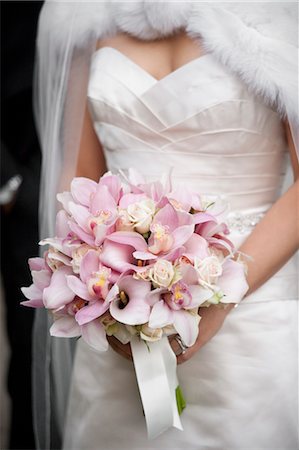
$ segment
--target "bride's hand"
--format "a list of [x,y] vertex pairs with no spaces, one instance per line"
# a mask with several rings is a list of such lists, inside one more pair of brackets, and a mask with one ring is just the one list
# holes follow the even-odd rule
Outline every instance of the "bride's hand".
[[[217,306],[203,307],[199,309],[199,314],[201,318],[199,325],[199,333],[197,339],[195,343],[192,347],[187,348],[185,352],[177,356],[178,365],[188,360],[202,347],[219,331],[227,315],[234,306],[233,304],[229,304],[226,308],[222,308]],[[178,343],[173,338],[171,341],[171,345],[175,353],[178,353],[179,347]]]
[[114,351],[115,351],[126,359],[132,361],[132,354],[130,344],[122,344],[118,339],[113,336],[107,336],[107,339],[110,345]]
[[[234,305],[228,305],[225,309],[213,305],[207,308],[205,307],[200,309],[199,312],[201,319],[199,326],[199,334],[195,344],[187,349],[185,353],[177,356],[177,362],[180,364],[188,360],[204,345],[219,331],[227,315]],[[125,358],[132,361],[132,354],[130,344],[122,344],[119,340],[112,336],[107,338],[109,343],[113,349],[115,351]],[[174,353],[178,353],[180,349],[179,345],[175,339],[175,335],[169,337],[171,347],[173,348]]]

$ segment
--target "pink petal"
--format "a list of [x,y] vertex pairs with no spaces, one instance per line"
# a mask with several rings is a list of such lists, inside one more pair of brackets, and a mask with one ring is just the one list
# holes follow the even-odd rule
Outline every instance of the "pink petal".
[[37,299],[35,300],[31,300],[20,302],[20,304],[27,307],[38,308],[44,307],[44,305],[42,299]]
[[152,328],[161,328],[165,326],[170,325],[173,323],[173,313],[163,300],[161,300],[155,304],[152,309],[149,320],[149,327]]
[[162,225],[166,225],[169,227],[170,231],[172,231],[178,227],[178,216],[175,210],[172,205],[168,204],[167,204],[156,214],[154,218],[153,223],[161,223]]
[[198,283],[198,276],[197,272],[194,267],[190,264],[182,264],[180,265],[180,269],[182,276],[182,278],[183,282],[190,286],[191,285],[197,285]]
[[217,237],[212,237],[208,238],[208,241],[210,245],[215,247],[221,250],[225,249],[226,251],[227,249],[230,254],[234,248],[234,246],[232,242],[228,239],[227,239],[222,236],[222,238],[221,239]]
[[69,206],[71,213],[71,214],[75,221],[86,233],[90,233],[89,223],[90,213],[87,208],[81,205],[78,205],[72,202],[69,205]]
[[81,327],[82,337],[86,343],[96,350],[101,351],[106,351],[108,348],[108,342],[106,336],[105,330],[100,321],[95,320],[86,324]]
[[89,301],[93,301],[95,300],[95,296],[90,295],[90,294],[86,286],[80,279],[75,276],[71,275],[70,275],[66,277],[67,279],[67,284],[72,293],[85,300]]
[[75,295],[73,291],[68,287],[66,277],[68,274],[72,273],[71,269],[67,267],[61,267],[53,273],[49,287],[45,288],[43,292],[43,299],[45,307],[49,309],[56,309],[61,307],[67,304],[73,300]]
[[185,251],[184,253],[187,257],[189,254],[192,261],[195,256],[201,259],[203,259],[208,256],[208,242],[201,236],[197,234],[193,233],[189,239],[184,243]]
[[187,311],[181,309],[174,312],[173,316],[174,318],[173,324],[177,332],[181,337],[185,344],[189,347],[195,344],[198,334],[199,329],[198,326],[200,319],[198,315],[195,315]]
[[192,201],[191,206],[192,206],[194,210],[200,211],[202,208],[202,204],[201,199],[199,195],[194,193],[192,196]]
[[119,231],[113,233],[107,237],[108,240],[114,242],[121,244],[124,244],[128,246],[132,246],[135,250],[142,251],[147,251],[147,244],[144,238],[140,234],[136,232]]
[[92,273],[93,272],[97,272],[99,269],[100,262],[99,258],[99,254],[97,251],[93,250],[89,250],[84,256],[82,259],[80,266],[80,277],[83,282],[87,282],[88,278],[90,278]]
[[75,318],[79,325],[82,325],[92,321],[93,320],[100,317],[103,314],[108,310],[109,306],[110,305],[106,302],[102,301],[99,300],[82,308],[76,313]]
[[166,292],[168,291],[164,288],[159,288],[152,290],[147,294],[146,299],[147,303],[151,306],[152,306],[158,302],[159,302],[161,298],[161,294]]
[[143,199],[147,198],[145,194],[134,194],[131,193],[123,195],[123,196],[120,201],[119,206],[120,208],[125,209],[131,204],[141,201]]
[[92,214],[96,215],[98,212],[104,210],[113,211],[115,210],[117,205],[113,197],[110,193],[107,186],[103,185],[98,185],[96,192],[92,200],[91,205],[91,210]]
[[32,284],[28,287],[22,287],[21,290],[25,297],[29,299],[30,300],[36,301],[42,299],[42,291],[33,284]]
[[104,185],[108,187],[109,192],[112,196],[117,204],[118,204],[120,198],[121,188],[121,183],[119,177],[115,175],[105,174],[100,180],[99,184],[104,186]]
[[49,286],[52,274],[47,270],[41,270],[39,271],[32,271],[31,273],[33,281],[33,282],[37,288],[41,291],[45,288]]
[[193,215],[187,212],[178,210],[177,212],[176,210],[178,217],[178,222],[179,220],[178,226],[189,225],[194,225],[193,219]]
[[69,204],[74,200],[70,192],[66,191],[65,192],[57,194],[57,200],[62,204],[65,211],[70,214]]
[[39,270],[45,269],[49,270],[48,266],[47,266],[45,261],[44,258],[39,257],[35,257],[33,258],[29,258],[28,261],[29,266],[31,271],[36,270],[36,271]]
[[157,259],[157,255],[153,255],[153,254],[149,252],[145,252],[135,251],[133,254],[134,258],[137,260],[143,260],[141,261],[152,260]]
[[119,301],[115,301],[110,304],[110,312],[113,317],[120,322],[129,325],[135,325],[147,323],[150,315],[150,307],[144,302],[140,298],[139,300],[135,299],[129,301],[129,303],[122,309],[119,308]]
[[171,250],[166,254],[162,257],[165,259],[169,261],[174,261],[180,257],[184,252],[185,248],[182,246],[183,247],[176,248],[172,250]]
[[237,262],[230,259],[227,259],[222,266],[223,270],[222,276],[218,280],[217,284],[225,295],[225,297],[221,299],[221,302],[226,303],[238,303],[243,298],[247,291],[249,287],[246,278],[243,264]]
[[189,286],[189,290],[192,296],[192,300],[189,305],[184,309],[192,309],[199,306],[209,299],[214,295],[214,292],[211,290],[198,285],[191,285],[193,286]]
[[180,207],[184,210],[188,212],[190,211],[191,205],[191,192],[185,187],[183,188],[177,188],[168,194],[167,197],[170,201],[170,203],[172,199],[179,203]]
[[142,324],[147,322],[150,314],[150,307],[146,301],[147,294],[150,292],[151,287],[151,283],[141,280],[136,280],[131,276],[124,276],[119,283],[119,290],[125,292],[129,298],[128,304],[122,309],[119,308],[120,300],[113,301],[110,305],[110,312],[113,317],[120,322],[130,325],[135,325]]
[[120,245],[114,242],[110,242],[108,237],[104,242],[102,250],[100,254],[100,260],[102,264],[120,273],[130,268],[134,268],[133,264],[135,260],[132,254],[133,252],[133,247],[126,245]]
[[110,226],[108,226],[104,224],[97,224],[94,231],[95,237],[95,244],[96,246],[100,246],[102,244],[108,233]]
[[61,210],[57,213],[56,220],[56,229],[55,227],[56,232],[56,236],[60,238],[66,238],[70,231],[70,229],[68,225],[69,216],[66,212],[65,210]]
[[79,226],[75,223],[71,221],[69,221],[69,226],[72,232],[81,240],[89,245],[94,246],[94,237],[90,236],[92,235],[86,232]]
[[117,284],[114,284],[108,293],[106,297],[106,303],[109,303],[115,299],[119,293],[119,288]]
[[151,292],[151,283],[148,281],[141,280],[137,280],[130,275],[122,277],[119,281],[118,284],[120,290],[124,290],[128,295],[130,299],[136,297],[145,301],[147,294]]
[[192,215],[194,225],[195,224],[200,224],[208,222],[213,222],[217,223],[217,221],[215,217],[210,214],[201,212],[200,212]]
[[186,242],[191,237],[194,232],[194,226],[192,225],[185,225],[175,229],[172,234],[174,241],[173,247],[177,248],[183,246]]
[[95,194],[97,187],[97,183],[94,181],[90,179],[82,177],[77,177],[72,180],[71,185],[71,192],[76,202],[84,206],[88,207],[90,206],[91,198],[91,194]]
[[62,317],[57,319],[53,324],[50,329],[50,332],[51,336],[62,337],[67,337],[69,338],[74,337],[81,336],[81,329],[80,327],[75,320],[75,318],[70,316],[64,316]]

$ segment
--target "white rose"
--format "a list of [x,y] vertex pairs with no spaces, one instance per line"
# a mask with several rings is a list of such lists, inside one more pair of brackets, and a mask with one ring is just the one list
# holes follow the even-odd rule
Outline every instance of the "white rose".
[[134,225],[135,230],[142,234],[146,233],[150,230],[150,226],[152,222],[155,211],[155,204],[153,200],[149,199],[145,199],[138,202],[134,203],[128,206],[127,211],[130,220]]
[[154,285],[158,286],[159,287],[165,287],[165,288],[169,287],[173,280],[175,273],[173,265],[169,261],[161,259],[157,261],[154,265],[149,271],[149,278],[153,281]]
[[123,209],[119,211],[119,217],[116,223],[116,231],[133,231],[134,227],[126,210]]
[[198,274],[201,281],[203,281],[208,284],[211,285],[216,281],[218,277],[222,275],[222,265],[218,258],[215,256],[209,256],[202,260],[195,258],[194,262],[194,266]]

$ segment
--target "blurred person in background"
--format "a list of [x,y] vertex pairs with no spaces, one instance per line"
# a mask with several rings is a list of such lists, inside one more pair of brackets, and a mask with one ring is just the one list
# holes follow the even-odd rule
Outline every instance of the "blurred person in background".
[[[6,324],[10,355],[7,372],[7,388],[11,402],[10,434],[7,444],[11,449],[35,449],[32,423],[31,378],[31,340],[33,317],[33,311],[20,307],[21,292],[20,287],[30,282],[30,275],[26,259],[38,252],[38,226],[37,222],[40,161],[40,152],[33,120],[32,101],[33,66],[38,15],[43,2],[37,1],[16,2],[1,1],[1,53],[2,57],[1,98],[2,113],[1,118],[1,188],[0,192],[1,212],[1,267],[4,307],[6,314],[2,323]],[[3,417],[2,421],[9,422],[8,417]]]

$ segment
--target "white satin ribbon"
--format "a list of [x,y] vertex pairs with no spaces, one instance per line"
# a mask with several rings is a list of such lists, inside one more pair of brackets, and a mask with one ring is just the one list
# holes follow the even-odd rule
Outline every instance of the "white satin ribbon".
[[171,427],[174,427],[183,430],[177,407],[176,396],[176,389],[178,386],[178,381],[176,373],[176,358],[171,348],[167,337],[163,337],[160,341],[149,343],[149,350],[145,343],[135,336],[131,342],[131,346],[136,375],[142,402],[147,426],[148,435],[149,439],[153,439]]

